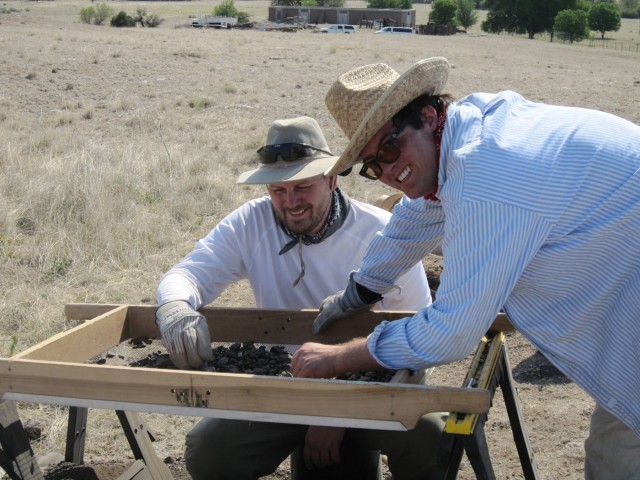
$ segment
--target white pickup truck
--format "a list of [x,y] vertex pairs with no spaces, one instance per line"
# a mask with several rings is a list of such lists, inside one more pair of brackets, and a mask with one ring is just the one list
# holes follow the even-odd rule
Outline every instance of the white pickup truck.
[[236,17],[212,16],[206,16],[193,19],[191,23],[192,27],[197,28],[215,28],[219,29],[224,28],[224,29],[231,28],[232,25],[236,25],[238,20]]

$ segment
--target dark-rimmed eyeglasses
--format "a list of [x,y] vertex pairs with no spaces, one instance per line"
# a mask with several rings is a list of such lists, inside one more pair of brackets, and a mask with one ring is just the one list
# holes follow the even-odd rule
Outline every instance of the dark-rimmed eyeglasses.
[[397,139],[408,123],[408,119],[404,119],[388,139],[383,144],[379,146],[378,150],[374,158],[370,161],[364,163],[359,173],[362,176],[368,179],[377,180],[382,176],[383,170],[380,164],[391,164],[397,161],[401,154],[401,150],[397,143]]
[[311,156],[316,150],[327,154],[328,155],[333,155],[330,151],[318,148],[311,145],[300,143],[280,143],[282,144],[265,145],[257,150],[260,159],[260,163],[265,164],[271,164],[276,162],[279,158],[286,162],[294,161]]

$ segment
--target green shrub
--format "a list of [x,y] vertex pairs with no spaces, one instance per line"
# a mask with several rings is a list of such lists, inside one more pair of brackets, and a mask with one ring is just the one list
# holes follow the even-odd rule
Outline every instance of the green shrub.
[[92,5],[81,9],[79,14],[81,22],[87,24],[91,24],[96,14],[95,10]]
[[223,0],[220,5],[215,6],[213,12],[214,16],[218,16],[237,17],[238,11],[234,4],[234,0]]
[[139,22],[142,27],[146,27],[153,28],[158,26],[165,20],[154,14],[147,14],[146,9],[142,8],[138,8],[136,17],[134,17],[134,22],[137,23]]
[[134,19],[123,11],[120,11],[119,13],[112,17],[110,23],[112,27],[134,27],[136,23]]
[[245,12],[241,12],[236,8],[233,0],[223,0],[221,4],[216,6],[213,11],[213,16],[219,16],[234,17],[238,19],[238,23],[246,23],[249,18],[249,14]]
[[11,338],[11,343],[9,349],[9,357],[12,357],[17,351],[18,338],[17,335],[12,335]]
[[10,250],[9,246],[11,242],[9,238],[6,236],[2,234],[0,234],[0,258],[5,257],[9,257],[10,255]]
[[155,14],[151,14],[146,17],[145,18],[145,26],[151,28],[157,27],[158,26],[163,23],[164,19],[161,18]]
[[51,278],[56,277],[60,277],[66,275],[69,271],[73,263],[71,259],[67,258],[63,258],[59,260],[53,261],[49,269],[46,273],[46,277]]
[[95,9],[94,24],[97,25],[101,25],[109,18],[114,14],[114,10],[110,6],[105,3],[101,3],[96,5]]
[[239,25],[240,24],[247,23],[249,22],[250,15],[246,12],[242,11],[239,11],[237,16]]

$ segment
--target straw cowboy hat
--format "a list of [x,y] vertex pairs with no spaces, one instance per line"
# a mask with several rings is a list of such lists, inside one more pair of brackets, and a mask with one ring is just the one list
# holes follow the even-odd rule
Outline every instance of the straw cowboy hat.
[[315,119],[308,117],[299,117],[289,119],[277,120],[272,124],[268,131],[266,144],[257,150],[260,166],[255,169],[242,173],[237,180],[237,184],[264,184],[306,179],[323,174],[334,166],[339,157],[332,154],[319,125]]
[[367,65],[353,69],[339,77],[329,90],[325,98],[325,102],[330,112],[349,139],[349,143],[337,162],[326,174],[333,175],[340,173],[357,163],[359,154],[372,137],[397,113],[414,99],[422,95],[437,95],[441,94],[448,79],[450,68],[448,61],[442,57],[433,57],[417,62],[401,75],[387,65],[381,63]]

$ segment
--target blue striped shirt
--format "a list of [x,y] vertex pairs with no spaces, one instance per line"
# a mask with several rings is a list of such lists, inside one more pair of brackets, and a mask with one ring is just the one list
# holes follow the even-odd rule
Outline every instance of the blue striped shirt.
[[497,95],[481,93],[467,96],[449,107],[440,156],[438,201],[402,199],[390,222],[371,244],[355,280],[376,292],[388,292],[398,275],[441,243],[445,262],[436,301],[410,318],[380,324],[368,338],[368,348],[380,364],[390,368],[417,368],[459,360],[473,350],[501,308],[512,322],[554,365],[640,435],[640,126],[603,112],[533,103],[508,90]]

